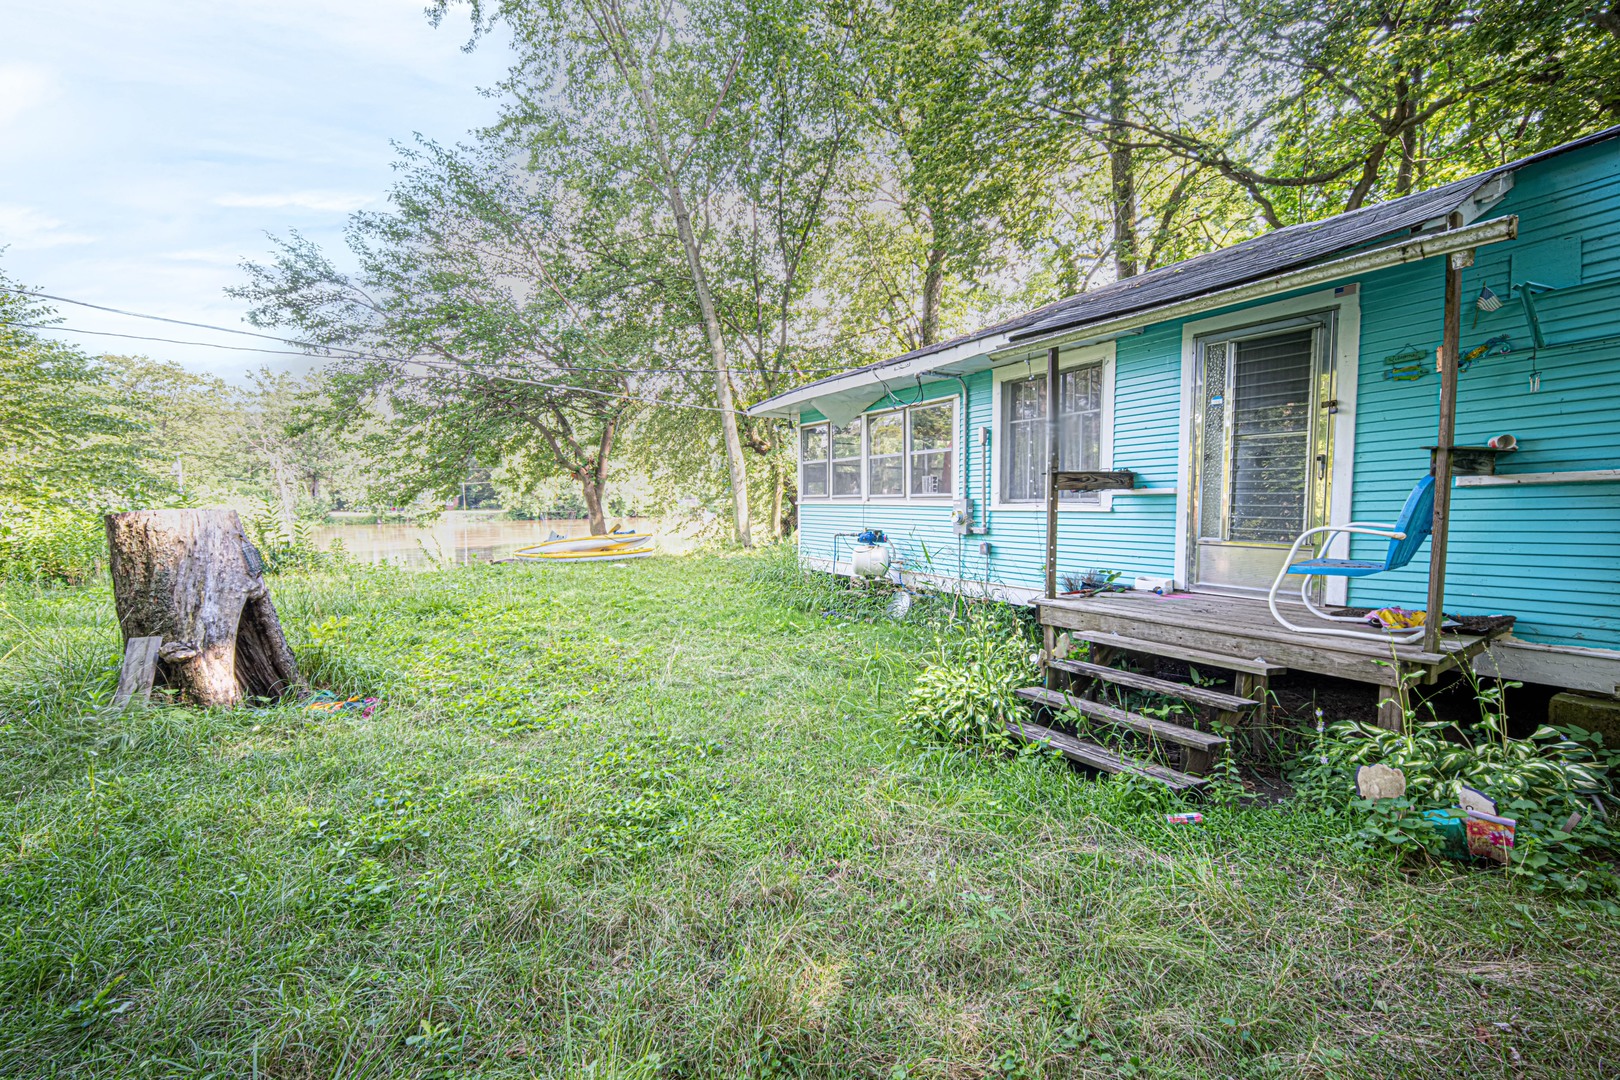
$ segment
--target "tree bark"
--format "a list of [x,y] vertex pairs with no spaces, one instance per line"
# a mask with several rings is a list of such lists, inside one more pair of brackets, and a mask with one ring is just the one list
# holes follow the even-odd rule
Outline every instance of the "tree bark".
[[1139,271],[1139,239],[1137,233],[1138,203],[1135,186],[1133,151],[1128,142],[1129,133],[1126,128],[1129,88],[1124,74],[1116,70],[1110,81],[1111,142],[1108,147],[1111,187],[1112,217],[1116,279],[1123,280],[1136,276]]
[[928,252],[922,291],[922,308],[919,327],[919,347],[933,346],[938,340],[941,309],[943,302],[945,250],[935,247]]
[[268,591],[235,510],[155,510],[108,514],[105,521],[116,610],[124,639],[161,636],[157,683],[178,688],[186,700],[205,707],[234,705],[246,697],[276,697],[303,684]]
[[592,535],[601,535],[607,533],[607,526],[603,509],[602,491],[593,478],[587,477],[581,481],[582,494],[586,504]]

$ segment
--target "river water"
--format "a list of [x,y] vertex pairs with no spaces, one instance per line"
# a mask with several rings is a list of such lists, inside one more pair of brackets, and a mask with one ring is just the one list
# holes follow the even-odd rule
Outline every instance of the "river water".
[[[349,556],[359,561],[421,567],[441,562],[464,564],[508,557],[522,547],[538,543],[558,534],[569,537],[590,535],[589,520],[549,519],[538,521],[512,521],[477,512],[450,511],[428,525],[335,523],[315,527],[315,542],[324,550],[335,540],[340,540]],[[655,519],[631,517],[622,519],[623,528],[653,532],[660,552],[689,550],[694,542],[686,537],[663,533]]]

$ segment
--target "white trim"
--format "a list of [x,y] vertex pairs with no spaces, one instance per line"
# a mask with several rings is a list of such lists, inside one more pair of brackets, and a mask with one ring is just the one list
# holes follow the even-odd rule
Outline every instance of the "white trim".
[[[1191,443],[1197,358],[1197,338],[1211,333],[1331,310],[1336,313],[1333,364],[1334,377],[1333,392],[1338,403],[1334,420],[1329,522],[1349,522],[1354,472],[1355,426],[1360,350],[1360,288],[1355,283],[1182,324],[1181,393],[1178,445],[1178,473],[1174,567],[1178,586],[1190,587],[1189,517],[1193,497]],[[1324,602],[1342,605],[1348,601],[1348,579],[1330,576],[1326,583]],[[1348,557],[1348,537],[1335,537],[1325,555],[1336,558]]]
[[1048,348],[1109,333],[1117,336],[1135,328],[1150,326],[1249,301],[1348,278],[1354,278],[1378,270],[1517,238],[1518,216],[1506,215],[1453,230],[1418,236],[1306,268],[1112,318],[1103,319],[1072,330],[1022,342],[991,354],[996,363],[1040,355]]
[[[1014,502],[1004,500],[1001,489],[1003,457],[1007,441],[1003,423],[1004,411],[1003,383],[1046,373],[1044,364],[1038,366],[1031,364],[1008,364],[994,371],[991,404],[990,509],[994,511],[1029,511],[1045,513],[1046,500]],[[1112,340],[1062,352],[1059,357],[1059,372],[1097,364],[1102,365],[1099,427],[1099,470],[1112,470],[1113,463],[1116,361],[1116,345]],[[1102,491],[1096,503],[1059,500],[1059,513],[1103,513],[1111,511],[1115,491]]]
[[[795,431],[801,456],[798,465],[801,490],[800,503],[817,506],[950,506],[961,496],[958,490],[934,495],[910,494],[911,454],[909,420],[902,420],[905,450],[902,455],[902,495],[871,496],[869,489],[869,417],[898,412],[904,417],[911,409],[946,404],[952,407],[953,456],[952,485],[965,486],[962,426],[968,411],[961,390],[956,391],[858,414],[851,422],[861,421],[860,492],[854,495],[832,495],[831,421],[824,419],[810,422],[796,421]],[[802,430],[807,427],[827,426],[828,432],[827,496],[803,496]]]
[[1620,469],[1599,469],[1595,470],[1536,472],[1512,474],[1455,476],[1455,487],[1481,487],[1527,485],[1609,482],[1620,481]]
[[1220,308],[1399,265],[1517,238],[1518,217],[1506,215],[1448,230],[1416,236],[1320,264],[1099,321],[1046,338],[1010,344],[1008,332],[985,334],[912,360],[869,370],[857,370],[781,394],[747,408],[748,415],[795,418],[818,398],[840,396],[887,381],[907,380],[921,374],[942,377],[967,374],[1044,353],[1053,343],[1066,346],[1088,344],[1140,332],[1142,328]]

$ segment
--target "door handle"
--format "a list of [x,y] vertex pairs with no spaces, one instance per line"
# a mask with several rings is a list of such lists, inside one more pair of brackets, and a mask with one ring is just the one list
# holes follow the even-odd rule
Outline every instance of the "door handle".
[[1320,453],[1315,456],[1317,467],[1317,474],[1319,479],[1325,478],[1327,465],[1327,455],[1324,453]]

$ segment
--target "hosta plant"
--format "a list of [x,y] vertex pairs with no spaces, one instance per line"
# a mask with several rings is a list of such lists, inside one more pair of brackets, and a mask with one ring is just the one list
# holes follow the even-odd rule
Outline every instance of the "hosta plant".
[[951,743],[1011,749],[1022,744],[1007,732],[1007,722],[1026,717],[1029,710],[1014,692],[1035,682],[1038,673],[1028,644],[1015,635],[980,633],[955,642],[947,654],[918,677],[901,720],[912,731]]

